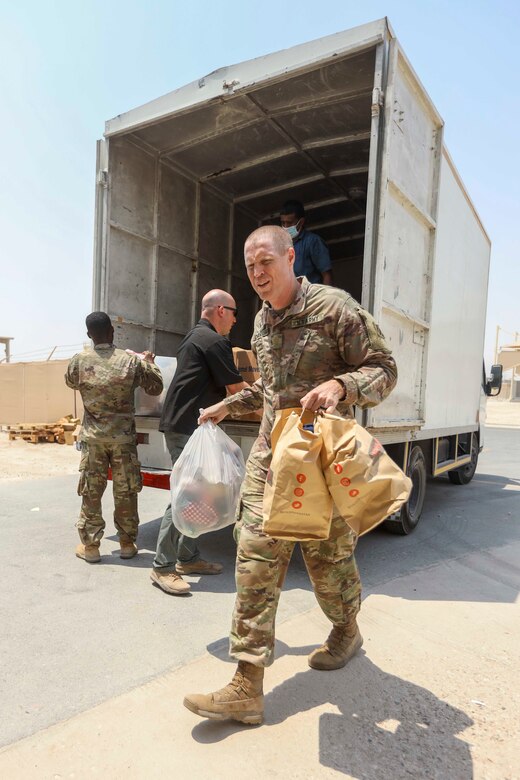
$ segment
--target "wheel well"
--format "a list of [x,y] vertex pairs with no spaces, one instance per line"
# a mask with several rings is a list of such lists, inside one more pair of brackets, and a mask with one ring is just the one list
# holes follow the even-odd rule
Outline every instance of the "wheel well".
[[410,453],[414,447],[418,447],[422,450],[426,465],[427,474],[431,476],[433,467],[433,451],[435,440],[423,440],[419,441],[411,441],[402,443],[386,445],[385,449],[397,465],[407,473],[408,462],[405,463],[405,458],[409,461]]
[[396,444],[391,444],[386,446],[385,448],[388,454],[397,465],[404,471],[406,466],[405,457],[407,456],[406,445],[405,443],[400,443]]
[[420,519],[426,490],[426,485],[428,474],[428,443],[413,442],[393,447],[392,456],[407,473],[412,482],[410,495],[406,503],[402,505],[399,511],[384,521],[383,527],[389,532],[404,535],[411,533],[415,528]]
[[415,442],[415,444],[421,447],[425,459],[427,475],[431,476],[433,469],[433,448],[434,444],[433,440],[423,440],[419,442]]

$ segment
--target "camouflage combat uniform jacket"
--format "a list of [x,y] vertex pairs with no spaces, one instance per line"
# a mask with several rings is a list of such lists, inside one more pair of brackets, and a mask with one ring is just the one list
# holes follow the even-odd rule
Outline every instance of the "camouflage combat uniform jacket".
[[101,344],[75,355],[70,362],[64,379],[69,387],[80,390],[84,407],[84,416],[80,438],[81,442],[135,443],[136,436],[134,415],[135,411],[134,392],[137,387],[141,387],[151,395],[159,395],[163,388],[161,373],[158,367],[109,344]]
[[335,377],[344,385],[346,393],[336,410],[339,415],[353,417],[353,405],[364,407],[374,406],[384,400],[397,382],[397,368],[382,334],[372,317],[345,291],[329,286],[310,283],[301,277],[299,291],[293,303],[281,312],[274,310],[265,302],[256,317],[251,346],[257,358],[260,377],[255,384],[224,400],[230,415],[236,417],[263,407],[264,411],[259,434],[249,456],[241,497],[242,505],[258,516],[262,511],[262,499],[266,476],[272,457],[270,436],[277,410],[300,406],[300,400],[309,390]]

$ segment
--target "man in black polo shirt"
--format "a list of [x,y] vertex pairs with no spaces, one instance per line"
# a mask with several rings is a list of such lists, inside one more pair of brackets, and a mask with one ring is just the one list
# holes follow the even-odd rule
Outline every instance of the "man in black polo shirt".
[[[226,395],[226,389],[233,394],[247,386],[235,366],[230,343],[227,337],[236,320],[237,312],[235,301],[229,293],[216,289],[207,293],[202,300],[201,318],[195,327],[186,335],[178,350],[176,371],[165,400],[159,427],[164,435],[174,465],[189,438],[198,426],[199,410],[220,402]],[[190,589],[190,585],[182,579],[182,574],[219,574],[222,570],[222,565],[202,560],[195,539],[180,534],[173,523],[170,503],[164,514],[159,533],[156,554],[151,575],[152,582],[166,592],[175,595],[186,594]]]

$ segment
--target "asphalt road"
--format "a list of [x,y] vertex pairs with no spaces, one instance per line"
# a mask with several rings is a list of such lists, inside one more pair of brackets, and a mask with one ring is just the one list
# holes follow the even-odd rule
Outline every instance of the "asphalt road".
[[[206,538],[201,545],[204,557],[224,563],[226,572],[219,577],[192,578],[192,595],[182,598],[170,597],[153,587],[148,577],[166,493],[146,488],[141,495],[140,555],[131,561],[121,562],[111,520],[111,497],[106,498],[107,535],[102,543],[102,563],[91,566],[73,556],[77,538],[74,524],[80,502],[75,493],[76,477],[67,476],[28,481],[0,481],[0,611],[3,627],[0,637],[0,746],[10,743],[149,681],[202,655],[206,649],[218,657],[225,657],[226,639],[234,596],[233,564],[234,548],[230,528]],[[489,603],[513,603],[519,595],[520,570],[512,552],[520,540],[520,431],[489,428],[476,477],[469,486],[453,486],[446,478],[429,482],[425,509],[418,529],[408,537],[397,537],[378,530],[360,540],[357,554],[365,594],[393,594],[396,580],[443,562],[449,577],[450,562],[467,560],[467,577],[454,576],[447,589],[422,588],[416,576],[404,598],[412,600],[473,601],[471,552],[475,551],[479,574],[486,573],[486,588],[480,588],[478,598]],[[301,559],[296,553],[289,572],[279,610],[279,624],[316,606]]]

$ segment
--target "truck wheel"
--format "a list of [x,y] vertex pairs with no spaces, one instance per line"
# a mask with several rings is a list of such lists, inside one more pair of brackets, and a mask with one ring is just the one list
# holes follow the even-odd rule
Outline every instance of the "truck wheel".
[[472,479],[475,473],[477,467],[479,451],[478,443],[476,435],[472,433],[471,440],[471,459],[468,464],[458,469],[448,472],[449,479],[453,484],[460,485],[468,484]]
[[423,452],[420,446],[414,446],[410,454],[408,469],[407,474],[412,481],[412,490],[408,502],[401,509],[399,513],[384,521],[383,526],[386,530],[392,533],[402,535],[406,535],[412,532],[416,527],[419,521],[422,511],[425,497],[427,476],[426,464]]

